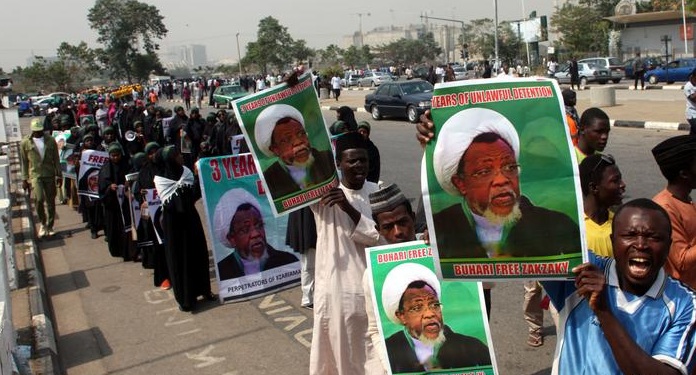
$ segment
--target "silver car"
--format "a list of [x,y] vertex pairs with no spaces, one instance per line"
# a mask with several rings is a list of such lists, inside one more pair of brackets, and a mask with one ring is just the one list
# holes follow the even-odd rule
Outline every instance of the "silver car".
[[391,81],[391,76],[385,73],[381,72],[373,72],[369,71],[365,72],[363,77],[359,79],[357,83],[358,87],[375,87],[380,85],[381,83]]
[[[600,67],[587,63],[582,63],[578,62],[579,86],[584,89],[588,82],[597,82],[601,84],[607,83],[611,78],[611,74],[609,69]],[[571,79],[568,64],[563,64],[555,74],[554,76],[558,81],[560,83],[570,83]]]

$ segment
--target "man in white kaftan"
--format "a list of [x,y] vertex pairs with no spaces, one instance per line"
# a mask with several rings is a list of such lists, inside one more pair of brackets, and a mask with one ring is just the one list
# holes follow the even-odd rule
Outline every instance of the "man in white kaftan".
[[342,172],[341,186],[328,192],[320,202],[311,206],[317,224],[317,237],[315,275],[314,322],[310,362],[310,374],[327,374],[350,375],[363,373],[366,359],[366,346],[367,320],[362,279],[366,267],[365,248],[376,245],[380,239],[371,212],[369,194],[379,189],[376,184],[365,181],[368,169],[368,161],[365,143],[358,133],[349,133],[337,139],[336,148],[338,165]]

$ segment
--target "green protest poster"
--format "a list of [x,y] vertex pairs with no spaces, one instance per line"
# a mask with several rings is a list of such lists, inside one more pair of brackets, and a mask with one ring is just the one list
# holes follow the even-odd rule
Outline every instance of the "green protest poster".
[[367,248],[366,253],[368,261],[369,291],[376,323],[379,333],[378,340],[368,328],[368,334],[378,351],[385,354],[389,374],[453,374],[488,375],[497,374],[495,358],[485,307],[481,283],[468,281],[439,281],[436,275],[432,249],[421,240],[405,243]]
[[575,156],[566,123],[560,90],[556,81],[536,78],[459,81],[436,86],[432,102],[432,116],[435,127],[435,138],[426,147],[422,168],[421,182],[430,236],[440,277],[483,280],[524,278],[541,279],[560,279],[572,276],[572,268],[587,259],[581,194]]
[[200,159],[197,164],[209,232],[212,237],[214,258],[221,302],[246,300],[280,290],[298,285],[300,278],[300,264],[298,256],[285,245],[287,217],[274,218],[251,153]]
[[234,110],[255,161],[273,211],[276,216],[288,213],[318,201],[325,192],[339,185],[336,166],[329,139],[329,134],[325,125],[310,72],[299,77],[299,82],[293,86],[281,84],[237,100],[233,102]]

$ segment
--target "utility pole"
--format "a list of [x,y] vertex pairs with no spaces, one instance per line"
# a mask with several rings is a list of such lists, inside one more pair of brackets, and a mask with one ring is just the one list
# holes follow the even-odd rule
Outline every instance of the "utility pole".
[[357,15],[359,19],[359,32],[360,44],[358,47],[362,48],[364,45],[364,38],[362,26],[362,16],[364,15],[368,16],[372,15],[368,12],[369,13],[356,13],[353,15]]
[[[427,25],[428,19],[432,19],[444,21],[460,23],[461,27],[462,43],[465,43],[464,39],[464,35],[465,25],[464,21],[454,19],[433,17],[425,15],[425,16],[421,15],[420,18],[425,20]],[[446,37],[447,43],[448,45],[450,40],[449,35],[449,29],[448,25],[445,25],[446,29]],[[449,46],[443,46],[446,51],[446,59],[449,60]],[[454,60],[456,57],[456,47],[454,47],[457,43],[453,43],[453,58]],[[454,40],[454,31],[452,37]]]
[[237,49],[238,55],[238,60],[239,70],[240,78],[242,75],[242,64],[240,51],[239,38],[240,33],[238,31],[236,34]]

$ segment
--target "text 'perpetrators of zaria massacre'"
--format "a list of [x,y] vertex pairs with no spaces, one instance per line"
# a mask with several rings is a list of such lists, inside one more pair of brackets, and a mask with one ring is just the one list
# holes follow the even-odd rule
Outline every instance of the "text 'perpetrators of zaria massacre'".
[[426,248],[419,248],[388,253],[382,254],[377,255],[377,262],[380,264],[385,263],[396,262],[400,262],[408,260],[421,258],[432,257],[432,250],[431,246]]
[[241,104],[240,109],[241,113],[245,113],[274,103],[288,98],[294,95],[311,86],[312,84],[311,80],[306,80],[301,82],[294,86],[290,87],[286,89],[270,95],[262,97],[258,99],[242,105]]
[[443,108],[495,102],[527,99],[546,98],[554,96],[552,88],[547,86],[535,86],[530,87],[504,88],[455,93],[433,96],[432,101],[432,108]]
[[515,262],[495,263],[479,263],[453,264],[453,271],[456,276],[504,276],[527,275],[554,275],[567,274],[569,269],[569,261],[559,261],[557,262],[546,262],[524,263]]

